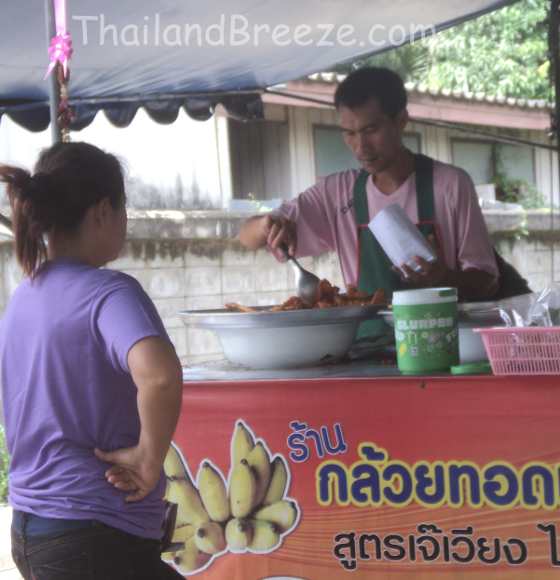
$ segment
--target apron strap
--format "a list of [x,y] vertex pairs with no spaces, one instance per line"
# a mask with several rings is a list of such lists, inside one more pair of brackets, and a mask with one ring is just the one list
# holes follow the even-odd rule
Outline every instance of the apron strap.
[[367,179],[369,178],[369,174],[365,170],[361,170],[354,184],[353,193],[353,205],[355,213],[355,219],[358,226],[363,225],[367,226],[369,223],[369,209],[366,191]]
[[434,166],[433,159],[421,154],[415,154],[415,173],[418,220],[420,225],[428,223],[433,223],[435,214],[434,205]]
[[353,202],[356,222],[358,226],[357,230],[358,244],[358,289],[369,294],[374,293],[378,288],[383,288],[389,297],[399,283],[399,277],[392,269],[392,265],[376,238],[368,227],[369,219],[369,213],[366,186],[369,175],[366,171],[361,171],[354,185],[353,194]]

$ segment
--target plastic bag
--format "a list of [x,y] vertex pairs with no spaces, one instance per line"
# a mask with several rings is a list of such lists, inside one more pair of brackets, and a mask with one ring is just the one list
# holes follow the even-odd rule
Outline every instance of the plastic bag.
[[500,315],[506,326],[511,327],[545,327],[560,326],[560,284],[553,284],[539,293],[533,293],[515,297],[501,301],[499,310]]

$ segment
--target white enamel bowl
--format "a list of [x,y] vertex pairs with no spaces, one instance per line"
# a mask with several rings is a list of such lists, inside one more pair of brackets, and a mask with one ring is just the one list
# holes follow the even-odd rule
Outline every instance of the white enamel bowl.
[[354,340],[360,323],[364,320],[377,317],[380,306],[350,306],[319,309],[278,312],[270,312],[268,307],[259,308],[257,313],[239,313],[223,310],[184,311],[180,313],[186,325],[214,331],[219,338],[226,358],[233,364],[254,369],[282,369],[312,366],[339,360],[347,353]]

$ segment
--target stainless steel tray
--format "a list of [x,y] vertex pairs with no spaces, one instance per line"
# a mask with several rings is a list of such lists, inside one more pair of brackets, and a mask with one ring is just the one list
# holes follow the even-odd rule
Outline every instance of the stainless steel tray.
[[369,305],[365,306],[346,306],[318,309],[311,309],[288,311],[270,312],[271,306],[257,308],[258,312],[252,313],[239,313],[224,309],[184,311],[179,312],[186,324],[211,330],[225,328],[231,329],[236,328],[275,328],[284,327],[329,325],[353,321],[359,321],[377,317],[378,312],[383,309],[384,305]]

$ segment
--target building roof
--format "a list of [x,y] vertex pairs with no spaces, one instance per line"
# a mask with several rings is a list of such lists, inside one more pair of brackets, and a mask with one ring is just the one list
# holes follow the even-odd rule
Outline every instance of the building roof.
[[[553,109],[554,105],[542,99],[526,99],[494,96],[479,92],[476,93],[457,90],[445,89],[432,89],[423,84],[408,82],[405,86],[409,94],[415,94],[456,100],[492,104],[518,108],[538,110],[549,110]],[[347,75],[330,72],[324,72],[311,75],[307,77],[307,81],[331,84],[337,84],[343,81]]]

